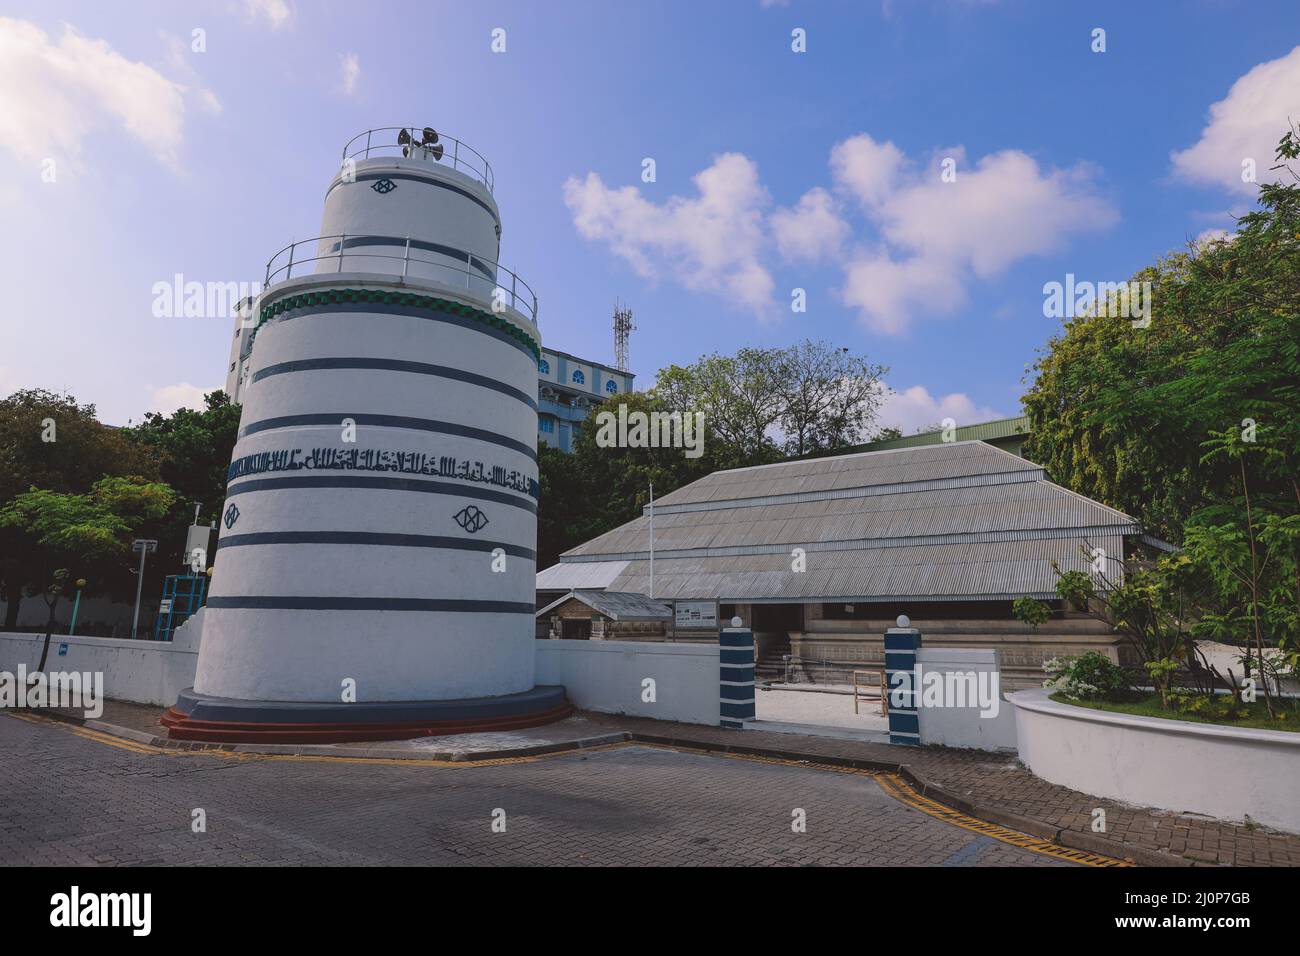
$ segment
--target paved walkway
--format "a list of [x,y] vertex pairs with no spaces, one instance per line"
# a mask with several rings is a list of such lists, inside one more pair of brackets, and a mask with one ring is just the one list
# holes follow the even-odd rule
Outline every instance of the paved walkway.
[[844,685],[818,690],[773,688],[758,688],[755,695],[758,720],[825,726],[888,733],[888,718],[880,714],[879,699],[861,700],[855,713],[851,686]]
[[[662,739],[724,748],[796,753],[814,760],[832,759],[882,765],[902,765],[925,792],[972,815],[1069,846],[1131,859],[1147,865],[1206,864],[1261,866],[1300,866],[1300,837],[1193,816],[1124,805],[1042,781],[1020,765],[1015,756],[937,747],[911,748],[824,737],[804,737],[698,726],[589,714],[592,727],[618,728],[644,739]],[[1093,809],[1100,807],[1106,811],[1106,833],[1092,833]]]
[[[0,715],[0,862],[11,865],[800,865],[1069,866],[1071,862],[945,822],[892,795],[888,778],[633,744],[520,760],[460,764],[252,755],[215,752],[157,751],[59,722]],[[195,811],[203,811],[204,830],[194,833]]]
[[[902,768],[918,790],[973,816],[1068,846],[1148,864],[1300,866],[1300,837],[1187,815],[1127,806],[1044,782],[1021,767],[1015,756],[935,747],[910,748],[835,738],[732,730],[627,717],[585,713],[548,727],[497,735],[476,745],[485,750],[508,750],[625,737],[697,748],[782,754],[791,758],[849,763],[880,768]],[[158,708],[107,701],[103,721],[162,736]],[[454,754],[466,744],[446,737],[377,745],[395,753],[415,751]],[[1106,833],[1092,832],[1093,810],[1099,807],[1106,811]]]

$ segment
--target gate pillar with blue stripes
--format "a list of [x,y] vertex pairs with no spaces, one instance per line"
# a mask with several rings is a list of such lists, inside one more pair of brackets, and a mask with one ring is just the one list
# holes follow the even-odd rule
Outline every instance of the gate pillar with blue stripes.
[[890,743],[920,746],[918,705],[919,699],[916,684],[916,653],[921,645],[921,631],[911,627],[909,619],[903,614],[897,618],[897,627],[888,629],[884,635],[884,649],[888,694],[888,716]]
[[755,645],[751,629],[740,627],[740,618],[733,618],[733,627],[723,629],[720,634],[720,727],[742,728],[744,720],[752,721],[756,718],[755,701]]

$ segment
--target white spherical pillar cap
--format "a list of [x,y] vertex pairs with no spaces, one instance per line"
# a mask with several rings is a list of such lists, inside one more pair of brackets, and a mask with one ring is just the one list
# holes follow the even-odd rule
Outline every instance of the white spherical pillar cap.
[[743,623],[742,620],[739,616],[734,616],[731,620],[731,626],[734,628],[741,628]]
[[896,626],[901,629],[906,629],[911,627],[910,618],[906,615],[899,615],[896,620]]

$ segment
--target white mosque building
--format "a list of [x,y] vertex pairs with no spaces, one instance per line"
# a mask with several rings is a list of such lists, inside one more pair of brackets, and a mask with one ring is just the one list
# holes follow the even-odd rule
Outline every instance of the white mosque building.
[[250,307],[248,327],[235,341],[236,396],[242,406],[193,689],[185,690],[163,721],[179,739],[313,741],[373,739],[526,726],[556,719],[571,711],[562,687],[534,687],[534,596],[537,498],[538,370],[542,355],[535,294],[522,279],[498,265],[501,221],[490,164],[470,146],[425,127],[370,129],[350,142],[326,192],[321,237],[288,245],[268,263],[265,289]]

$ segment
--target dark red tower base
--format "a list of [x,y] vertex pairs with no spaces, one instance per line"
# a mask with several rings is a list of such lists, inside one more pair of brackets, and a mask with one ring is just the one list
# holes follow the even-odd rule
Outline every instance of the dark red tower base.
[[540,686],[522,694],[458,700],[338,703],[310,703],[240,700],[196,694],[191,687],[181,693],[176,703],[160,720],[172,739],[222,743],[333,743],[388,740],[519,729],[547,724],[569,716],[574,711],[562,687]]

